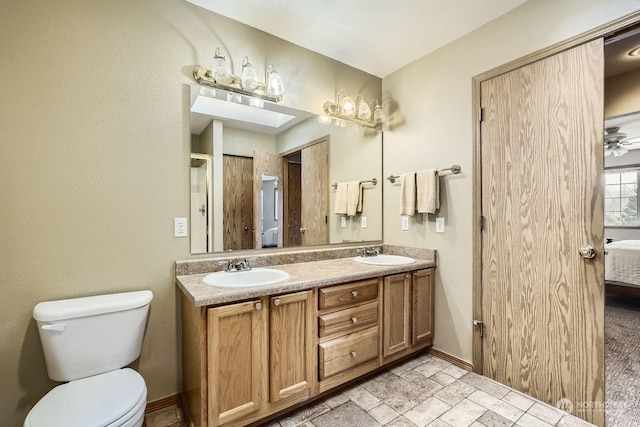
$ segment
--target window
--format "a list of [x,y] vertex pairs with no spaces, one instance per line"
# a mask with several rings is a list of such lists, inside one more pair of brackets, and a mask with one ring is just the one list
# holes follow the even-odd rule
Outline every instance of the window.
[[640,167],[617,169],[610,169],[605,171],[605,226],[640,227],[640,223],[638,219],[638,183],[640,180]]

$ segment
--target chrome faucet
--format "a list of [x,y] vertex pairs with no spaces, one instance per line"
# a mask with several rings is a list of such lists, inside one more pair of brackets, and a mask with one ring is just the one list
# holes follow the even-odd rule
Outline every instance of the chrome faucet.
[[224,271],[228,272],[237,271],[246,271],[251,270],[249,263],[249,259],[256,259],[252,258],[247,259],[247,258],[242,259],[238,258],[233,259],[221,261],[218,263],[221,265],[227,265]]
[[363,257],[370,257],[379,255],[380,251],[380,247],[375,247],[371,248],[363,248],[357,249],[357,253],[358,253]]

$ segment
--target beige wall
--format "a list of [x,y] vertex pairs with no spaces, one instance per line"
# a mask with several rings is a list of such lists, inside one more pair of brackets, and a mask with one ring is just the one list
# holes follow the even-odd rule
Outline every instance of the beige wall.
[[608,118],[628,114],[634,112],[640,111],[640,70],[605,79],[605,117]]
[[472,167],[473,146],[472,125],[472,77],[498,66],[581,33],[639,9],[637,0],[614,1],[588,0],[530,0],[518,8],[383,79],[383,99],[393,107],[389,129],[384,135],[384,176],[429,168],[447,167],[455,163],[462,166],[462,174],[442,178],[442,208],[439,215],[445,218],[445,233],[435,233],[435,219],[416,217],[411,223],[411,231],[402,232],[399,214],[399,189],[385,182],[384,211],[384,241],[388,244],[402,244],[437,249],[435,335],[434,347],[467,361],[472,360],[472,223],[472,185],[474,178]]
[[245,54],[259,70],[267,62],[275,64],[286,83],[285,104],[303,110],[319,112],[324,101],[334,99],[336,89],[346,87],[380,99],[380,79],[236,23],[179,0],[93,1],[67,0],[62,2],[3,0],[0,21],[0,221],[0,282],[3,294],[0,315],[0,426],[21,426],[27,411],[55,384],[47,378],[40,342],[31,312],[37,301],[150,288],[154,293],[148,327],[138,368],[147,382],[150,401],[181,391],[177,296],[174,280],[174,260],[189,258],[189,238],[173,238],[173,217],[188,217],[190,139],[188,105],[192,69],[196,64],[208,65],[217,45],[233,57],[236,70]]

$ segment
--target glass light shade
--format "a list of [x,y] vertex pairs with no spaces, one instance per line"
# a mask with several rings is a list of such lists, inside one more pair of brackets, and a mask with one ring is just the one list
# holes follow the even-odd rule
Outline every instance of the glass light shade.
[[370,121],[372,115],[371,110],[369,106],[365,101],[363,97],[361,97],[358,106],[357,114],[357,118],[362,120],[365,121]]
[[347,94],[342,100],[342,110],[343,114],[347,116],[354,117],[355,115],[355,106],[353,101]]
[[248,57],[245,56],[243,61],[242,72],[242,76],[241,81],[243,89],[253,91],[258,87],[258,80],[256,71],[254,66],[248,61]]
[[281,78],[279,74],[271,64],[267,69],[267,94],[271,96],[278,97],[283,95],[284,91],[284,86]]
[[232,80],[232,76],[229,72],[226,60],[226,57],[222,55],[219,48],[216,48],[215,54],[213,60],[213,77],[216,83],[225,84],[230,84]]
[[379,123],[384,123],[386,119],[386,115],[381,105],[377,105],[375,108],[373,118],[374,116],[374,122]]

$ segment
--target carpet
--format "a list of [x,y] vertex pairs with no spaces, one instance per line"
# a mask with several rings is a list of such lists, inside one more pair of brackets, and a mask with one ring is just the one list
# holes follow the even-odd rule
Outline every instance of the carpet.
[[611,295],[606,295],[605,312],[605,373],[606,427],[627,427],[633,425],[640,425],[640,298]]

